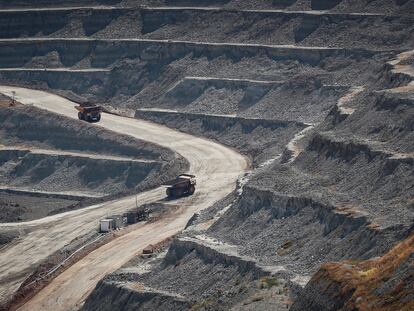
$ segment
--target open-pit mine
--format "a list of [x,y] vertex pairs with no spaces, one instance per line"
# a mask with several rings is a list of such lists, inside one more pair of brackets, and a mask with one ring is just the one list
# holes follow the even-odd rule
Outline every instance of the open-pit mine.
[[93,311],[172,310],[289,310],[296,311],[373,310],[414,310],[414,0],[14,0],[0,0],[0,310]]

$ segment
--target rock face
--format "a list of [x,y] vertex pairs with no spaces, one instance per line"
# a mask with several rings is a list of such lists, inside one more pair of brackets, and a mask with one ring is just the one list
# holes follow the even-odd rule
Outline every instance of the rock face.
[[355,263],[350,262],[325,264],[313,277],[290,310],[371,310],[411,310],[414,306],[413,276],[414,250],[414,237],[412,234],[388,252],[384,256],[366,261]]

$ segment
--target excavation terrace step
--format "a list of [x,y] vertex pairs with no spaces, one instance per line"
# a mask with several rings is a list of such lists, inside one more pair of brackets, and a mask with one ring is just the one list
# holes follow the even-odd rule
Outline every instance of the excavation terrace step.
[[327,16],[359,16],[363,17],[370,16],[379,16],[396,17],[401,15],[393,15],[378,13],[351,13],[333,12],[321,10],[296,10],[268,9],[240,9],[234,8],[212,7],[202,7],[180,6],[156,6],[152,7],[143,7],[139,9],[143,11],[156,12],[160,11],[175,12],[189,11],[196,12],[231,12],[269,14],[273,14],[280,15],[278,14],[300,16],[306,15]]
[[88,10],[96,12],[100,11],[104,12],[111,11],[115,14],[119,12],[121,13],[141,11],[144,12],[165,12],[182,13],[187,11],[190,12],[210,12],[249,13],[283,15],[304,16],[327,16],[350,17],[385,17],[390,18],[401,17],[401,15],[397,15],[380,13],[364,13],[360,12],[355,13],[337,12],[333,12],[321,10],[295,10],[267,9],[240,9],[234,8],[212,7],[170,6],[154,6],[148,7],[144,6],[140,7],[124,7],[92,5],[90,6],[78,6],[56,7],[24,8],[14,8],[0,9],[0,15],[23,13],[37,12],[41,13],[46,12],[67,12],[71,13],[75,11],[81,10],[83,11]]
[[78,201],[82,200],[86,198],[99,198],[105,196],[105,194],[99,195],[95,193],[83,192],[55,192],[39,191],[22,188],[8,187],[4,186],[0,186],[0,192],[22,195],[27,195],[37,197],[41,197],[61,199]]
[[228,83],[229,85],[234,84],[245,86],[255,85],[274,86],[280,85],[286,82],[284,81],[278,81],[260,80],[246,79],[224,78],[211,77],[207,77],[197,76],[199,77],[192,76],[188,76],[183,79],[184,80],[177,82],[180,83],[185,80],[186,81],[207,82],[211,82],[219,84],[224,84]]
[[88,296],[82,309],[83,310],[100,310],[102,307],[102,301],[110,299],[112,303],[122,307],[122,309],[129,309],[134,310],[142,308],[145,309],[149,305],[153,308],[159,310],[166,310],[164,305],[168,305],[173,310],[190,310],[193,304],[191,301],[188,301],[183,297],[177,294],[148,287],[136,282],[121,282],[104,280],[99,282],[93,292]]
[[[265,265],[261,264],[251,257],[239,254],[238,246],[228,244],[217,240],[206,235],[197,235],[195,236],[186,236],[177,238],[173,243],[172,249],[176,248],[180,249],[181,255],[186,253],[182,250],[185,249],[189,253],[195,249],[203,256],[203,259],[220,262],[226,265],[235,265],[243,273],[249,272],[254,274],[255,278],[272,275],[286,275],[295,280],[297,276],[293,273],[289,271],[284,267],[275,265],[273,266]],[[168,262],[168,253],[166,259]]]
[[65,7],[84,6],[88,7],[93,6],[111,6],[118,5],[122,0],[15,0],[11,1],[5,0],[0,0],[0,8],[10,9],[23,8],[34,8],[57,7]]
[[127,157],[107,155],[103,154],[96,154],[81,152],[71,152],[59,150],[31,148],[31,149],[20,147],[0,146],[0,154],[3,152],[17,152],[20,156],[28,153],[35,154],[60,157],[59,156],[67,157],[82,158],[113,161],[122,162],[150,163],[160,163],[160,161],[157,161],[145,159],[139,159]]
[[205,57],[212,58],[223,56],[236,60],[248,57],[257,57],[257,55],[264,55],[275,60],[295,60],[312,65],[317,65],[324,59],[331,57],[339,58],[368,59],[375,57],[375,55],[394,54],[400,50],[386,51],[380,51],[361,49],[329,48],[325,47],[302,47],[290,45],[271,45],[224,43],[213,43],[182,41],[131,39],[76,39],[72,38],[60,39],[38,38],[40,39],[8,39],[0,40],[0,67],[6,68],[15,67],[23,67],[34,58],[42,56],[58,57],[57,61],[61,62],[55,67],[71,67],[88,57],[90,58],[90,66],[94,68],[105,68],[110,66],[118,60],[125,58],[136,59],[155,63],[172,61],[178,58],[191,54],[197,57]]
[[[94,87],[97,83],[98,85],[105,83],[112,84],[109,82],[112,70],[105,68],[87,68],[83,69],[63,68],[0,68],[0,80],[6,85],[11,85],[26,86],[30,88],[51,89],[74,92],[80,94],[87,88]],[[38,66],[45,63],[41,62]],[[71,99],[77,98],[72,96]]]
[[397,226],[389,228],[382,228],[373,223],[369,222],[363,212],[359,210],[357,206],[345,206],[331,207],[310,198],[290,196],[277,193],[271,190],[264,190],[259,187],[253,187],[247,186],[240,201],[233,206],[208,230],[207,234],[220,241],[235,244],[243,255],[254,257],[259,262],[274,263],[285,266],[289,269],[300,274],[307,274],[318,268],[320,262],[327,258],[334,261],[344,258],[356,258],[377,256],[387,249],[387,245],[378,242],[394,243],[399,240],[402,231],[409,232],[409,223],[404,230]]
[[276,128],[281,127],[296,126],[300,128],[304,128],[307,127],[307,124],[300,122],[295,121],[275,120],[255,118],[246,118],[233,115],[209,114],[195,113],[181,112],[173,110],[168,109],[150,108],[142,108],[136,110],[135,117],[152,119],[152,117],[157,118],[180,116],[187,118],[191,120],[198,119],[209,119],[213,122],[221,123],[226,124],[239,122],[246,125],[268,127]]
[[[168,89],[161,97],[153,100],[141,100],[143,108],[151,108],[155,107],[171,109],[181,112],[229,115],[235,115],[246,118],[251,118],[289,120],[298,120],[306,123],[324,119],[326,113],[335,102],[335,98],[342,96],[350,87],[342,85],[324,85],[318,80],[308,79],[307,84],[312,86],[305,91],[301,89],[305,83],[297,77],[283,81],[272,81],[248,79],[237,79],[187,76],[173,84]],[[306,105],[315,105],[319,108],[313,108],[312,113],[304,112]],[[204,104],[207,98],[212,100],[212,104]]]
[[[374,232],[378,232],[381,227],[371,227],[372,222],[369,214],[362,210],[357,208],[349,209],[342,208],[341,205],[335,205],[328,202],[324,202],[319,198],[291,195],[263,188],[253,184],[254,185],[246,185],[239,204],[240,211],[233,211],[242,213],[246,217],[258,212],[262,209],[271,209],[273,216],[279,219],[285,219],[299,214],[301,210],[310,207],[316,211],[318,220],[323,227],[323,232],[326,235],[333,231],[341,229],[343,236],[363,227],[365,227]],[[249,203],[256,202],[254,206]]]
[[47,68],[43,67],[41,68],[0,68],[0,72],[16,72],[20,71],[25,72],[32,72],[36,73],[39,72],[43,73],[47,72],[51,72],[66,73],[64,72],[73,73],[106,73],[111,71],[110,69],[104,68],[101,69],[97,68],[86,68],[82,69],[64,68]]
[[368,159],[372,159],[376,157],[380,157],[389,162],[399,162],[409,164],[410,166],[414,166],[414,153],[406,153],[390,150],[382,143],[360,138],[356,135],[351,135],[347,137],[342,137],[343,134],[331,132],[320,132],[314,136],[314,137],[310,143],[310,148],[325,148],[330,149],[338,155],[346,159],[348,159],[356,154],[363,153]]
[[[396,1],[388,6],[386,10],[375,2],[367,0],[360,1],[353,3],[343,0],[325,1],[327,0],[265,0],[258,2],[251,2],[245,3],[237,1],[225,0],[162,0],[160,1],[145,1],[146,4],[150,5],[170,7],[188,7],[199,8],[208,7],[230,9],[234,8],[241,9],[257,9],[280,10],[294,10],[298,8],[306,10],[325,10],[347,12],[382,12],[386,13],[397,12],[403,14],[407,14],[410,7],[410,1]],[[0,3],[0,8],[24,8],[63,7],[84,6],[88,7],[93,6],[109,6],[126,7],[130,3],[119,0],[100,0],[96,1],[90,0],[71,0],[67,1],[61,0],[42,0],[38,1],[32,0],[26,1],[22,0],[12,1],[2,0]]]

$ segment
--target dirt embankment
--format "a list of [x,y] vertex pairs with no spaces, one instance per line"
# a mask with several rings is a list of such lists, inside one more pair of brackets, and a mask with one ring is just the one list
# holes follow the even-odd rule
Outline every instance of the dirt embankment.
[[34,196],[29,194],[25,194],[0,192],[0,222],[6,222],[25,221],[44,217],[56,211],[63,210],[78,203],[80,199],[66,199],[54,198],[47,195]]

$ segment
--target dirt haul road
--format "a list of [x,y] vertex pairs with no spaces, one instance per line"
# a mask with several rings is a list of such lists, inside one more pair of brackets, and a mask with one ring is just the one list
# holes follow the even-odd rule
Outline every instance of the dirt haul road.
[[[173,201],[181,207],[173,216],[154,223],[140,225],[137,229],[94,251],[57,277],[35,297],[20,309],[24,310],[68,310],[80,305],[102,277],[118,268],[142,251],[145,246],[158,242],[182,230],[190,217],[196,212],[208,207],[234,190],[237,179],[244,173],[248,166],[247,159],[233,150],[208,140],[202,139],[145,121],[103,114],[101,122],[97,125],[116,132],[133,136],[171,149],[185,157],[190,162],[190,172],[198,176],[198,187],[194,196]],[[30,232],[2,251],[0,255],[0,300],[10,296],[41,261],[54,252],[60,249],[75,238],[96,229],[99,219],[111,214],[118,214],[135,206],[135,196],[121,199],[29,222],[16,224],[0,224],[1,229],[20,229]],[[28,104],[76,119],[77,114],[72,101],[41,91],[12,87],[0,86],[0,92],[10,96],[14,90],[16,99],[23,104]],[[165,189],[160,188],[139,194],[138,198],[139,203],[153,202],[165,197]]]

